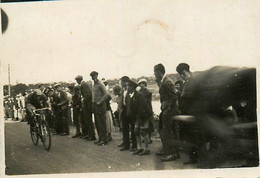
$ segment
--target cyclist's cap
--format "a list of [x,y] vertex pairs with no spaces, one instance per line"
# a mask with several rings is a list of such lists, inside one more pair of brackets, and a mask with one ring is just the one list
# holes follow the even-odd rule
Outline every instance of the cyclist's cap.
[[60,84],[56,84],[55,83],[54,88],[58,88],[56,87],[61,86]]
[[93,70],[90,74],[90,76],[93,76],[98,75],[98,72],[94,71]]
[[79,75],[75,77],[75,80],[80,79],[82,80],[84,78],[80,75]]
[[142,82],[147,84],[147,80],[143,78],[144,79],[140,79],[138,82],[139,86],[141,82],[142,84]]
[[37,94],[35,95],[42,95],[42,93],[40,89],[36,89],[33,91]]

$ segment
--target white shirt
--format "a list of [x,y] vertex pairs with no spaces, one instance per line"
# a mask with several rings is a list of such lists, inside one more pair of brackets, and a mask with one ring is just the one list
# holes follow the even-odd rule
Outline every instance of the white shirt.
[[164,79],[165,79],[166,75],[165,73],[161,81],[162,83]]
[[133,92],[129,94],[130,98],[132,98],[133,97],[135,92]]

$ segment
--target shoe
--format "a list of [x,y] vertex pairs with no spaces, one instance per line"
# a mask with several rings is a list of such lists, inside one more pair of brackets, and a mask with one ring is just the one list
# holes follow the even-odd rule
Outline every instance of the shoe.
[[60,134],[60,136],[66,136],[70,134],[68,133],[64,133]]
[[87,141],[95,141],[96,139],[96,137],[89,137],[89,138],[85,140]]
[[126,144],[122,143],[116,146],[121,147],[122,147]]
[[75,135],[71,137],[74,138],[81,136],[80,135],[80,134],[75,134]]
[[88,134],[87,136],[82,137],[82,139],[88,139],[89,138]]
[[98,144],[102,141],[100,140],[98,140],[94,142],[94,144]]
[[164,162],[175,161],[173,160],[179,159],[177,155],[175,154],[171,154],[163,158],[161,158],[161,161]]
[[106,140],[106,142],[108,142],[112,141],[112,137],[108,137]]
[[83,138],[87,136],[86,134],[81,134],[80,138]]
[[132,147],[130,150],[130,152],[133,152],[137,150],[137,148],[136,147]]
[[136,155],[144,151],[143,149],[139,149],[137,150],[132,154],[135,155]]
[[104,141],[101,141],[96,145],[101,146],[106,145],[108,143]]
[[146,155],[150,155],[150,150],[145,150],[137,155],[141,156]]
[[124,151],[129,150],[129,146],[125,146],[121,148],[120,151]]
[[163,152],[165,151],[158,151],[160,152],[156,152],[157,157],[158,156],[162,156],[167,155]]

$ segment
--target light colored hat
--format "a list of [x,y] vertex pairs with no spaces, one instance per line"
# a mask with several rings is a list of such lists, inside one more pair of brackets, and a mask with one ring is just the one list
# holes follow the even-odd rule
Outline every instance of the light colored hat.
[[40,89],[35,89],[34,92],[38,95],[42,95],[42,93]]
[[55,83],[54,88],[58,88],[57,87],[62,85],[58,84],[60,83],[56,84]]
[[143,82],[147,84],[147,80],[143,78],[144,79],[140,79],[138,82],[139,85],[142,81]]

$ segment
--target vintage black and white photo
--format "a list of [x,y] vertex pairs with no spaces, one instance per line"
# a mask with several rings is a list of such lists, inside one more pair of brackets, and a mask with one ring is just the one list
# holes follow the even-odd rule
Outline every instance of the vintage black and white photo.
[[[117,174],[132,172],[139,176],[145,172],[147,176],[170,176],[180,171],[205,171],[211,176],[210,171],[216,169],[222,170],[241,171],[242,176],[252,176],[253,172],[259,170],[259,160],[257,108],[257,72],[259,64],[259,16],[259,1],[210,1],[205,0],[171,1],[121,1],[117,0],[107,1],[88,1],[59,1],[7,2],[1,3],[2,34],[1,57],[2,111],[1,120],[4,136],[1,141],[3,145],[3,174],[16,176],[87,173],[108,173]],[[244,168],[249,169],[246,174]]]

